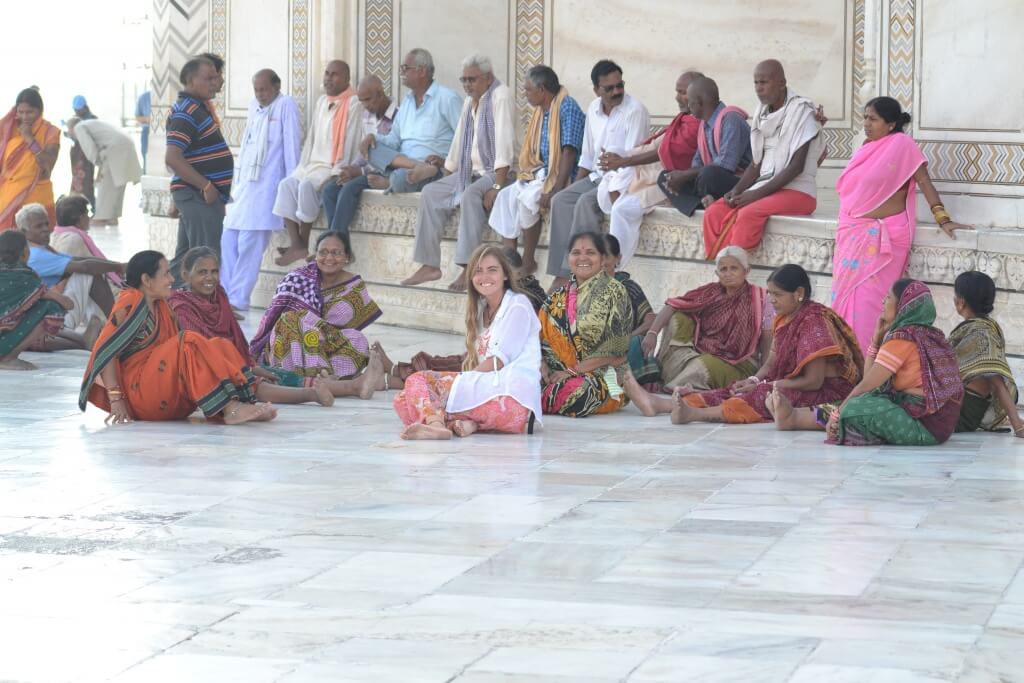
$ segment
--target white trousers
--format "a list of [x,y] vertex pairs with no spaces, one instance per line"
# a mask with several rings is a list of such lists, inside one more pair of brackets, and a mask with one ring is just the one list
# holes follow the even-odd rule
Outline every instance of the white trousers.
[[81,273],[74,273],[69,278],[64,288],[64,295],[69,297],[74,303],[72,310],[66,312],[65,317],[64,327],[73,331],[87,326],[93,316],[103,321],[107,319],[101,308],[90,298],[90,291],[95,277],[103,277],[89,275]]
[[[610,216],[609,232],[619,241],[621,256],[619,269],[624,269],[635,255],[639,240],[639,231],[644,216],[654,208],[645,209],[637,196],[629,193],[628,188],[633,183],[634,173],[632,168],[626,168],[605,174],[598,188],[598,205],[605,214]],[[613,203],[610,195],[614,192],[620,192],[618,199]]]
[[101,166],[95,185],[96,204],[94,214],[94,220],[115,220],[121,217],[125,190],[125,185],[115,185],[109,170]]
[[538,174],[542,176],[530,181],[518,181],[500,190],[495,200],[488,222],[492,229],[504,238],[517,240],[523,229],[530,229],[540,218],[539,202],[543,190],[544,180],[543,174]]
[[313,223],[320,213],[321,203],[320,189],[322,184],[321,179],[316,177],[299,180],[291,176],[281,181],[278,187],[277,194],[273,209],[274,215],[302,223]]
[[272,238],[273,230],[247,230],[225,229],[222,234],[221,243],[221,262],[220,279],[232,306],[240,310],[249,310],[251,296],[260,272],[263,256]]

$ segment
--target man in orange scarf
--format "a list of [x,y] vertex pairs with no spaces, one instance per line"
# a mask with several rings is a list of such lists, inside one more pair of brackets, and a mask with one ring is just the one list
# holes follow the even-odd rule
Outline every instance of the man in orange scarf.
[[308,255],[310,230],[320,211],[321,205],[320,190],[331,175],[337,175],[341,169],[354,163],[359,153],[359,142],[362,135],[362,109],[350,82],[350,68],[344,61],[334,60],[327,64],[323,80],[324,94],[317,101],[298,165],[289,177],[285,178],[278,187],[273,213],[283,219],[292,244],[276,259],[277,265],[287,265]]

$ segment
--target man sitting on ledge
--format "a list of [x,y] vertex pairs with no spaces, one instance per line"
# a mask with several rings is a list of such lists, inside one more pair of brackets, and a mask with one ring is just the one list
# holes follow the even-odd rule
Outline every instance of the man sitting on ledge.
[[456,132],[442,171],[445,177],[428,185],[422,191],[418,211],[414,260],[422,265],[412,276],[402,281],[402,285],[417,285],[441,278],[441,240],[445,224],[456,207],[461,206],[455,262],[462,270],[448,288],[454,291],[466,290],[465,266],[481,241],[487,218],[499,191],[504,187],[513,161],[515,136],[514,119],[514,102],[510,89],[495,78],[490,57],[474,55],[464,59],[461,80],[467,94]]
[[761,103],[751,125],[752,162],[732,190],[707,208],[703,221],[705,256],[710,260],[724,247],[734,245],[749,250],[756,248],[761,240],[765,224],[772,215],[809,215],[816,209],[816,171],[824,143],[814,103],[788,89],[782,64],[776,60],[768,60],[757,64],[754,73],[755,90]]
[[686,93],[691,114],[702,122],[697,152],[689,169],[666,172],[659,180],[659,184],[679,211],[690,217],[700,205],[706,208],[733,188],[739,180],[739,176],[751,162],[750,127],[747,123],[748,114],[738,107],[725,105],[720,99],[718,87],[715,81],[709,78],[696,78],[690,84]]
[[569,184],[576,170],[585,128],[585,115],[577,103],[560,83],[557,74],[547,65],[536,65],[528,71],[524,84],[524,91],[527,101],[533,108],[520,154],[517,181],[499,192],[488,223],[501,236],[505,249],[515,249],[520,232],[524,234],[523,271],[530,276],[537,270],[535,252],[540,234],[540,211],[549,209],[552,196]]
[[426,49],[416,48],[408,53],[400,67],[403,83],[409,90],[403,99],[389,134],[378,137],[374,134],[366,135],[359,150],[383,176],[374,174],[359,176],[345,183],[337,197],[331,229],[337,232],[347,233],[356,211],[361,193],[369,187],[402,193],[419,191],[437,177],[438,170],[449,151],[461,113],[461,101],[455,93],[434,81],[434,63],[431,55]]

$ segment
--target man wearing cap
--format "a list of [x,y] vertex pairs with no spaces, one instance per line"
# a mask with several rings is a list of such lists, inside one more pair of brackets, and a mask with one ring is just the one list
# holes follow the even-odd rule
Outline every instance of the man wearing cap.
[[[70,193],[84,196],[89,202],[91,207],[95,207],[96,201],[94,186],[95,167],[86,156],[81,147],[66,131],[65,136],[72,140],[72,146],[70,150],[70,159],[72,174]],[[78,120],[93,120],[97,118],[91,111],[85,97],[77,94],[72,101],[72,107]]]

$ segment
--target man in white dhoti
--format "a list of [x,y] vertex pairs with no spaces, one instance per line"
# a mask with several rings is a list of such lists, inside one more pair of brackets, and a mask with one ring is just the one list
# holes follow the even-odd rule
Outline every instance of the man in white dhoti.
[[343,60],[333,60],[326,65],[323,81],[324,93],[317,101],[298,165],[292,173],[280,183],[273,209],[274,214],[284,219],[291,243],[276,260],[277,265],[285,266],[308,255],[310,230],[321,209],[321,190],[328,178],[339,173],[343,167],[351,165],[358,156],[362,129],[362,109],[350,80],[350,68]]
[[524,94],[533,109],[519,158],[519,171],[516,182],[499,191],[489,218],[489,224],[503,239],[504,247],[515,249],[520,234],[524,234],[523,272],[528,275],[537,271],[535,252],[540,233],[540,212],[549,208],[552,196],[567,186],[576,171],[585,128],[585,116],[578,104],[560,83],[557,75],[549,66],[539,65],[530,69],[524,83]]
[[30,249],[28,266],[34,270],[46,286],[55,288],[73,301],[75,306],[65,314],[65,330],[74,331],[82,327],[86,328],[86,348],[91,348],[113,306],[114,300],[112,291],[105,275],[109,273],[124,274],[125,264],[98,258],[74,257],[56,251],[49,245],[52,229],[48,215],[41,204],[28,204],[18,211],[15,218],[17,228],[24,233]]
[[463,61],[460,80],[467,94],[453,140],[442,170],[444,177],[425,186],[421,192],[417,221],[414,260],[422,265],[418,271],[401,283],[405,285],[416,285],[441,278],[441,240],[445,224],[455,208],[461,206],[455,263],[461,267],[460,273],[448,288],[454,291],[466,290],[465,266],[482,240],[482,234],[498,193],[505,185],[513,161],[515,132],[514,123],[514,102],[510,89],[495,78],[490,58],[474,54]]
[[299,110],[293,98],[282,94],[280,77],[272,70],[264,69],[256,73],[252,80],[255,97],[250,103],[232,190],[232,202],[227,205],[221,244],[221,266],[220,279],[232,306],[239,310],[248,310],[251,295],[258,277],[263,256],[274,231],[281,228],[281,219],[272,212],[281,181],[290,176],[299,164],[302,136]]
[[697,151],[700,122],[690,111],[686,91],[694,78],[703,78],[703,74],[695,71],[687,71],[679,76],[675,84],[675,98],[680,112],[668,126],[623,155],[608,150],[598,157],[598,168],[605,173],[599,182],[597,195],[598,205],[603,213],[610,216],[610,234],[616,237],[621,247],[620,269],[625,269],[635,254],[639,240],[639,231],[644,215],[660,204],[667,204],[667,196],[657,183],[661,171],[688,170]]
[[75,116],[67,121],[68,135],[79,144],[85,156],[98,169],[95,184],[96,203],[92,223],[97,226],[116,225],[122,212],[125,187],[129,183],[137,183],[141,181],[142,170],[132,139],[116,127],[98,119],[81,120]]

